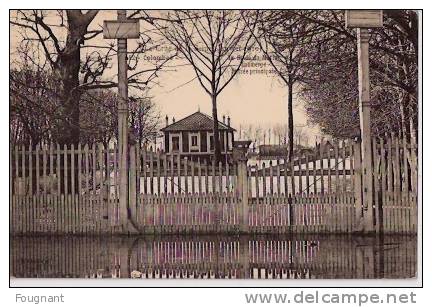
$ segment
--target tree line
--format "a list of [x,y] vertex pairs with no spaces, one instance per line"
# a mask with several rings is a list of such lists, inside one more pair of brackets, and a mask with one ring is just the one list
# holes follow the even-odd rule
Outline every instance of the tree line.
[[[287,111],[287,144],[291,157],[295,140],[293,110],[294,100],[303,104],[310,123],[318,126],[323,134],[338,138],[350,138],[359,134],[356,33],[344,26],[344,10],[198,10],[154,11],[135,10],[128,12],[128,18],[142,20],[140,39],[130,44],[128,52],[128,78],[131,96],[129,100],[129,122],[133,139],[142,144],[158,136],[160,113],[151,96],[152,87],[163,85],[163,73],[175,73],[177,65],[188,65],[194,72],[193,82],[198,82],[208,95],[214,121],[215,159],[220,159],[220,145],[217,128],[219,95],[231,83],[253,52],[257,52],[269,63],[276,73],[275,77],[287,90]],[[117,111],[116,78],[110,74],[116,55],[116,45],[114,40],[103,42],[98,10],[17,10],[10,13],[11,32],[16,41],[10,73],[10,138],[12,144],[47,141],[63,144],[75,144],[79,142],[106,142],[117,135]],[[418,12],[409,10],[384,10],[384,28],[370,30],[370,42],[372,129],[374,136],[395,131],[410,133],[410,120],[417,124],[418,104]],[[172,50],[165,57],[149,57],[157,49]]]

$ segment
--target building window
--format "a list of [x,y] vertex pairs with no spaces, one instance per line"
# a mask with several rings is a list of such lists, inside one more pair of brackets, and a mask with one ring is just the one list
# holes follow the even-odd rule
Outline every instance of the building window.
[[209,141],[210,147],[210,151],[214,151],[214,137],[215,136],[211,135],[209,137],[210,143]]
[[178,136],[174,136],[171,138],[172,146],[172,151],[179,151],[179,147],[180,139]]
[[182,137],[180,133],[169,133],[169,152],[182,152],[182,141],[183,143]]
[[189,151],[191,152],[195,152],[200,151],[200,142],[199,133],[190,133],[189,136]]

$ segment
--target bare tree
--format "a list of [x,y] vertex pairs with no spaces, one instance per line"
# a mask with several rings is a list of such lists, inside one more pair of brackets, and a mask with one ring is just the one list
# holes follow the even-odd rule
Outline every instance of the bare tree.
[[258,146],[260,144],[264,142],[264,133],[265,129],[259,124],[245,124],[247,125],[242,125],[240,130],[242,134],[241,138],[245,140],[249,140],[253,142],[254,146]]
[[217,102],[218,96],[234,78],[239,70],[253,42],[248,25],[253,28],[255,24],[253,20],[254,16],[246,14],[242,19],[239,11],[227,10],[201,10],[195,11],[190,10],[186,11],[169,11],[165,19],[170,20],[175,20],[175,22],[162,23],[157,21],[153,22],[162,35],[173,45],[192,67],[201,86],[211,98],[214,136],[215,162],[221,161],[221,148],[218,127]]
[[41,142],[47,142],[51,140],[52,134],[52,129],[57,115],[56,92],[50,89],[55,88],[55,83],[45,71],[40,70],[34,71],[24,64],[20,69],[11,69],[9,86],[10,92],[10,117],[11,121],[10,128],[10,140],[12,145],[33,143],[35,145]]
[[117,106],[120,99],[116,93],[110,89],[96,89],[94,90],[89,90],[81,95],[80,104],[80,142],[89,144],[98,143],[102,143],[107,148],[111,140],[117,138],[118,129],[117,120]]
[[160,113],[156,106],[150,97],[130,97],[129,101],[130,109],[129,118],[131,130],[132,130],[134,134],[135,140],[138,144],[142,146],[146,144],[150,143],[158,137],[159,137],[160,119]]
[[[109,71],[113,60],[117,52],[114,40],[106,41],[101,39],[102,29],[100,25],[94,23],[99,10],[17,10],[11,12],[10,18],[11,30],[19,47],[17,53],[24,49],[33,50],[32,54],[36,53],[42,55],[35,58],[27,55],[27,60],[34,66],[36,70],[41,69],[50,74],[54,80],[55,87],[49,90],[55,93],[56,116],[55,121],[51,123],[54,128],[50,136],[52,140],[62,144],[77,144],[80,140],[80,103],[83,93],[89,90],[115,88],[117,85]],[[129,85],[137,90],[148,90],[156,81],[159,73],[165,65],[173,58],[175,54],[152,60],[147,56],[145,61],[141,61],[144,55],[163,43],[162,40],[155,39],[151,32],[144,31],[140,35],[140,39],[136,42],[134,50],[129,50],[128,63],[128,79]],[[73,179],[71,170],[62,168],[67,174],[61,178]],[[12,61],[11,66],[16,65]]]
[[67,31],[66,40],[61,39],[47,19],[49,12],[36,10],[30,11],[20,11],[13,14],[10,21],[12,25],[17,26],[27,31],[22,31],[22,39],[26,41],[36,41],[44,51],[46,60],[50,65],[59,82],[59,86],[57,90],[59,96],[63,103],[64,125],[58,127],[60,131],[59,143],[78,143],[79,139],[79,92],[76,90],[79,84],[79,76],[81,56],[81,46],[84,42],[90,22],[95,18],[97,11],[93,10],[83,13],[78,10],[67,10],[65,17],[63,12],[58,12],[60,23],[58,27]]
[[290,11],[283,10],[281,11],[260,11],[256,12],[257,18],[259,22],[255,30],[251,28],[254,37],[265,57],[274,69],[277,75],[287,87],[288,127],[288,158],[291,159],[293,154],[294,144],[293,94],[295,86],[304,81],[303,73],[312,64],[308,55],[316,36],[324,28],[307,22]]
[[272,129],[277,141],[278,145],[285,144],[287,144],[288,127],[287,124],[275,124]]
[[[57,132],[54,123],[61,117],[58,113],[59,106],[55,91],[49,90],[55,87],[53,78],[45,71],[34,71],[22,66],[19,70],[13,69],[10,74],[10,90],[11,106],[10,110],[11,126],[11,144],[37,144],[41,142],[53,142],[53,137]],[[107,147],[110,140],[117,138],[117,117],[119,97],[112,89],[95,89],[84,92],[80,98],[80,142],[89,144],[100,143]],[[152,140],[157,134],[160,114],[150,97],[137,97],[131,96],[128,103],[129,107],[129,125],[137,138],[139,144]]]
[[[32,61],[35,66],[51,71],[57,85],[56,91],[58,98],[61,118],[56,124],[57,133],[56,140],[61,144],[75,144],[79,142],[80,112],[79,104],[81,95],[88,90],[102,88],[113,88],[117,86],[107,71],[111,68],[112,60],[115,56],[116,52],[114,40],[101,44],[101,37],[102,29],[100,25],[92,23],[98,14],[98,10],[90,10],[86,11],[78,10],[18,10],[11,13],[10,22],[13,34],[17,36],[20,45],[33,45],[36,51],[43,54],[39,62]],[[128,64],[129,72],[128,81],[131,86],[139,90],[148,89],[155,81],[163,67],[174,55],[159,59],[151,60],[147,57],[145,62],[141,61],[143,54],[147,53],[163,43],[147,32],[142,32],[134,50],[129,51]]]
[[[373,108],[372,117],[373,133],[380,134],[401,129],[405,133],[409,128],[409,116],[417,123],[418,97],[418,19],[417,12],[413,10],[384,10],[384,27],[370,31],[370,56],[372,92],[371,102]],[[308,108],[314,112],[309,112],[315,123],[319,123],[320,113],[315,111],[319,108],[330,117],[336,107],[340,110],[340,117],[347,120],[333,122],[329,119],[322,121],[327,133],[348,134],[344,127],[351,131],[358,130],[357,91],[356,71],[357,67],[356,44],[356,32],[345,27],[344,10],[295,10],[291,12],[306,22],[325,28],[326,36],[319,37],[319,41],[311,51],[311,59],[322,64],[314,66],[308,71],[308,80],[304,95],[310,100]],[[317,102],[317,109],[312,105]]]
[[305,130],[304,131],[305,126],[300,125],[296,125],[294,130],[294,134],[296,141],[296,145],[299,149],[302,146],[308,146],[309,138]]

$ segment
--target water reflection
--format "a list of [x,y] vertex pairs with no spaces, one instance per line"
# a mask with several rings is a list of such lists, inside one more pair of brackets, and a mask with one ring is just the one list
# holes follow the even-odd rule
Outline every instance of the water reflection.
[[111,237],[12,237],[10,255],[10,275],[16,277],[36,278],[48,277],[53,278],[64,277],[87,278],[146,278],[150,279],[169,278],[234,278],[279,279],[366,278],[411,278],[416,276],[417,237],[409,236],[392,236],[363,238],[352,236],[215,236]]

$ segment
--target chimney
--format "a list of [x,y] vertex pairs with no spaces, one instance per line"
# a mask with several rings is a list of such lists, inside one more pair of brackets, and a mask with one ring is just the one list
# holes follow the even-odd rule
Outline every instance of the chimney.
[[230,122],[230,116],[228,116],[227,120],[227,124],[230,128],[231,127]]
[[226,122],[226,118],[224,114],[223,116],[223,124],[227,123]]
[[175,118],[173,116],[172,121],[172,123],[175,123]]
[[167,127],[169,124],[169,120],[167,114],[165,118],[166,124]]

